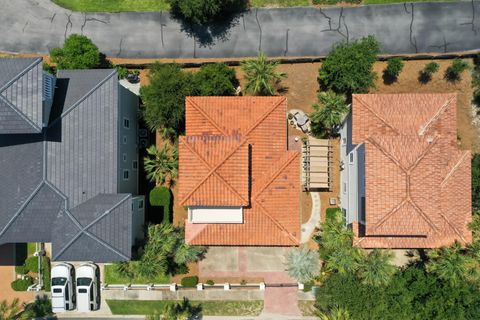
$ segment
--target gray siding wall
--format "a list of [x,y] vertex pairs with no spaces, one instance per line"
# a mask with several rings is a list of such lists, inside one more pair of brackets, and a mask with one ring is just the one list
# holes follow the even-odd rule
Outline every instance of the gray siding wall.
[[56,129],[60,126],[59,135],[61,141],[48,141],[47,161],[48,171],[47,179],[51,182],[69,198],[69,209],[101,193],[117,193],[117,164],[118,124],[117,119],[118,109],[117,105],[118,85],[117,77],[111,77],[77,106],[59,120],[55,125]]
[[144,233],[145,215],[145,196],[138,196],[133,198],[132,199],[132,244],[135,244],[135,240],[143,240],[145,232]]
[[[134,195],[138,194],[138,167],[139,163],[138,154],[138,115],[139,101],[138,97],[119,84],[119,110],[118,125],[119,131],[118,144],[119,148],[118,163],[118,193],[130,193]],[[124,179],[124,171],[128,170],[128,180]],[[128,120],[129,124],[129,129],[124,126],[124,120]],[[137,164],[137,169],[135,169],[133,165],[135,160]]]
[[345,212],[347,225],[355,221],[361,221],[360,217],[362,206],[362,197],[365,197],[365,165],[364,144],[356,145],[352,144],[352,134],[351,130],[352,126],[352,118],[350,114],[345,120],[340,132],[341,138],[341,160],[343,164],[343,169],[341,173],[340,197],[341,207]]

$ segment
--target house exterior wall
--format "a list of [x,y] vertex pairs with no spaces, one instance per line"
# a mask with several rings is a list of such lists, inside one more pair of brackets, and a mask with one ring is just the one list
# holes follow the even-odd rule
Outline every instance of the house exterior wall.
[[[118,166],[118,193],[130,193],[134,195],[138,194],[138,168],[139,164],[138,153],[138,119],[137,115],[139,106],[139,102],[138,97],[119,84],[119,105],[118,130],[119,134],[118,145],[119,145]],[[128,179],[124,176],[126,171],[128,174]],[[126,125],[126,120],[128,123],[128,128]],[[136,161],[136,169],[134,163]]]
[[340,205],[345,217],[347,225],[355,221],[363,222],[364,217],[362,201],[364,203],[365,193],[365,149],[363,144],[357,145],[352,143],[352,117],[350,113],[345,120],[340,131],[341,142],[340,157],[343,169],[340,174],[341,185],[340,196]]
[[142,194],[142,196],[136,196],[132,198],[132,244],[135,244],[135,240],[144,240],[145,208],[145,198]]

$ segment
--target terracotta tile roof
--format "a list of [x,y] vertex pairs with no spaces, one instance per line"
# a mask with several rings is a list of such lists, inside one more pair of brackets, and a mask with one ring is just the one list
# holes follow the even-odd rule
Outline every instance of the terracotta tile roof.
[[188,244],[207,245],[298,245],[300,237],[300,152],[287,151],[286,102],[285,97],[186,97],[186,136],[180,139],[179,188],[180,203],[184,205],[219,205],[244,205],[244,224],[193,224],[186,222],[186,240]]
[[373,95],[354,95],[352,111],[352,141],[357,144],[364,143],[365,149],[365,226],[359,226],[354,230],[357,234],[356,243],[362,247],[415,248],[436,247],[449,244],[455,240],[466,243],[471,241],[471,233],[466,226],[471,220],[470,152],[459,150],[456,141],[456,94],[450,94],[375,94]]

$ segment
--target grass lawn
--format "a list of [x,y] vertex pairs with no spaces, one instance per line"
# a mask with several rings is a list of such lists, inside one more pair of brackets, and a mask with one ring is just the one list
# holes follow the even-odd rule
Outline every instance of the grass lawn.
[[27,255],[29,256],[33,256],[34,252],[35,254],[36,248],[36,243],[28,243],[27,246]]
[[169,6],[165,0],[51,0],[55,3],[60,6],[74,11],[89,12],[113,12],[136,11],[164,11],[169,10]]
[[[263,309],[263,301],[256,300],[250,301],[226,301],[212,300],[210,301],[189,301],[193,305],[201,305],[202,309],[202,314],[206,316],[258,316]],[[113,314],[122,315],[146,315],[163,310],[167,304],[172,304],[180,301],[169,301],[165,300],[157,301],[127,300],[106,300]]]
[[139,284],[146,284],[155,283],[157,284],[170,283],[170,277],[167,275],[160,275],[153,278],[149,278],[137,277],[133,279],[126,278],[121,276],[115,269],[115,265],[105,265],[104,272],[105,279],[105,283],[110,284],[126,284],[130,283]]
[[[406,1],[394,0],[365,0],[361,2],[364,4],[384,4],[399,3],[403,3]],[[458,0],[408,0],[408,2],[453,2]]]
[[310,1],[308,0],[251,0],[250,3],[252,7],[284,7],[303,6],[307,6],[311,5]]

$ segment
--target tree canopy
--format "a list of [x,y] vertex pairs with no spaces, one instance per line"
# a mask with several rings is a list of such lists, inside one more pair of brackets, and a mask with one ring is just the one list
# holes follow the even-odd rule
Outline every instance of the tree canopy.
[[222,63],[215,63],[203,65],[195,75],[195,81],[196,87],[199,92],[199,95],[204,96],[229,96],[234,95],[239,83],[237,79],[235,70]]
[[275,95],[277,86],[281,80],[287,76],[287,74],[283,72],[278,72],[275,70],[279,63],[278,61],[269,61],[264,53],[260,53],[256,59],[250,59],[242,62],[241,67],[245,74],[246,82],[246,91],[255,95]]
[[350,94],[355,93],[364,93],[368,92],[369,88],[373,87],[376,76],[372,69],[380,49],[378,41],[372,36],[368,36],[356,41],[348,43],[344,42],[334,46],[323,63],[319,71],[319,81],[322,86],[338,93]]
[[318,94],[318,103],[313,105],[314,110],[310,115],[312,134],[317,137],[322,138],[328,135],[333,136],[336,132],[336,130],[343,120],[349,110],[346,103],[346,99],[344,95],[338,95],[331,90],[326,92],[322,92]]
[[50,56],[53,62],[55,62],[57,70],[66,69],[89,69],[97,67],[100,63],[100,52],[97,46],[86,36],[77,34],[72,34],[66,39],[62,48],[53,48],[50,52]]
[[167,0],[171,7],[173,13],[181,15],[183,18],[192,23],[202,25],[209,23],[227,14],[229,14],[245,7],[247,1],[243,0]]
[[302,283],[306,283],[311,281],[319,275],[320,269],[320,264],[318,252],[317,252],[304,247],[300,248],[295,248],[291,250],[287,256],[287,271],[290,277],[291,277]]

